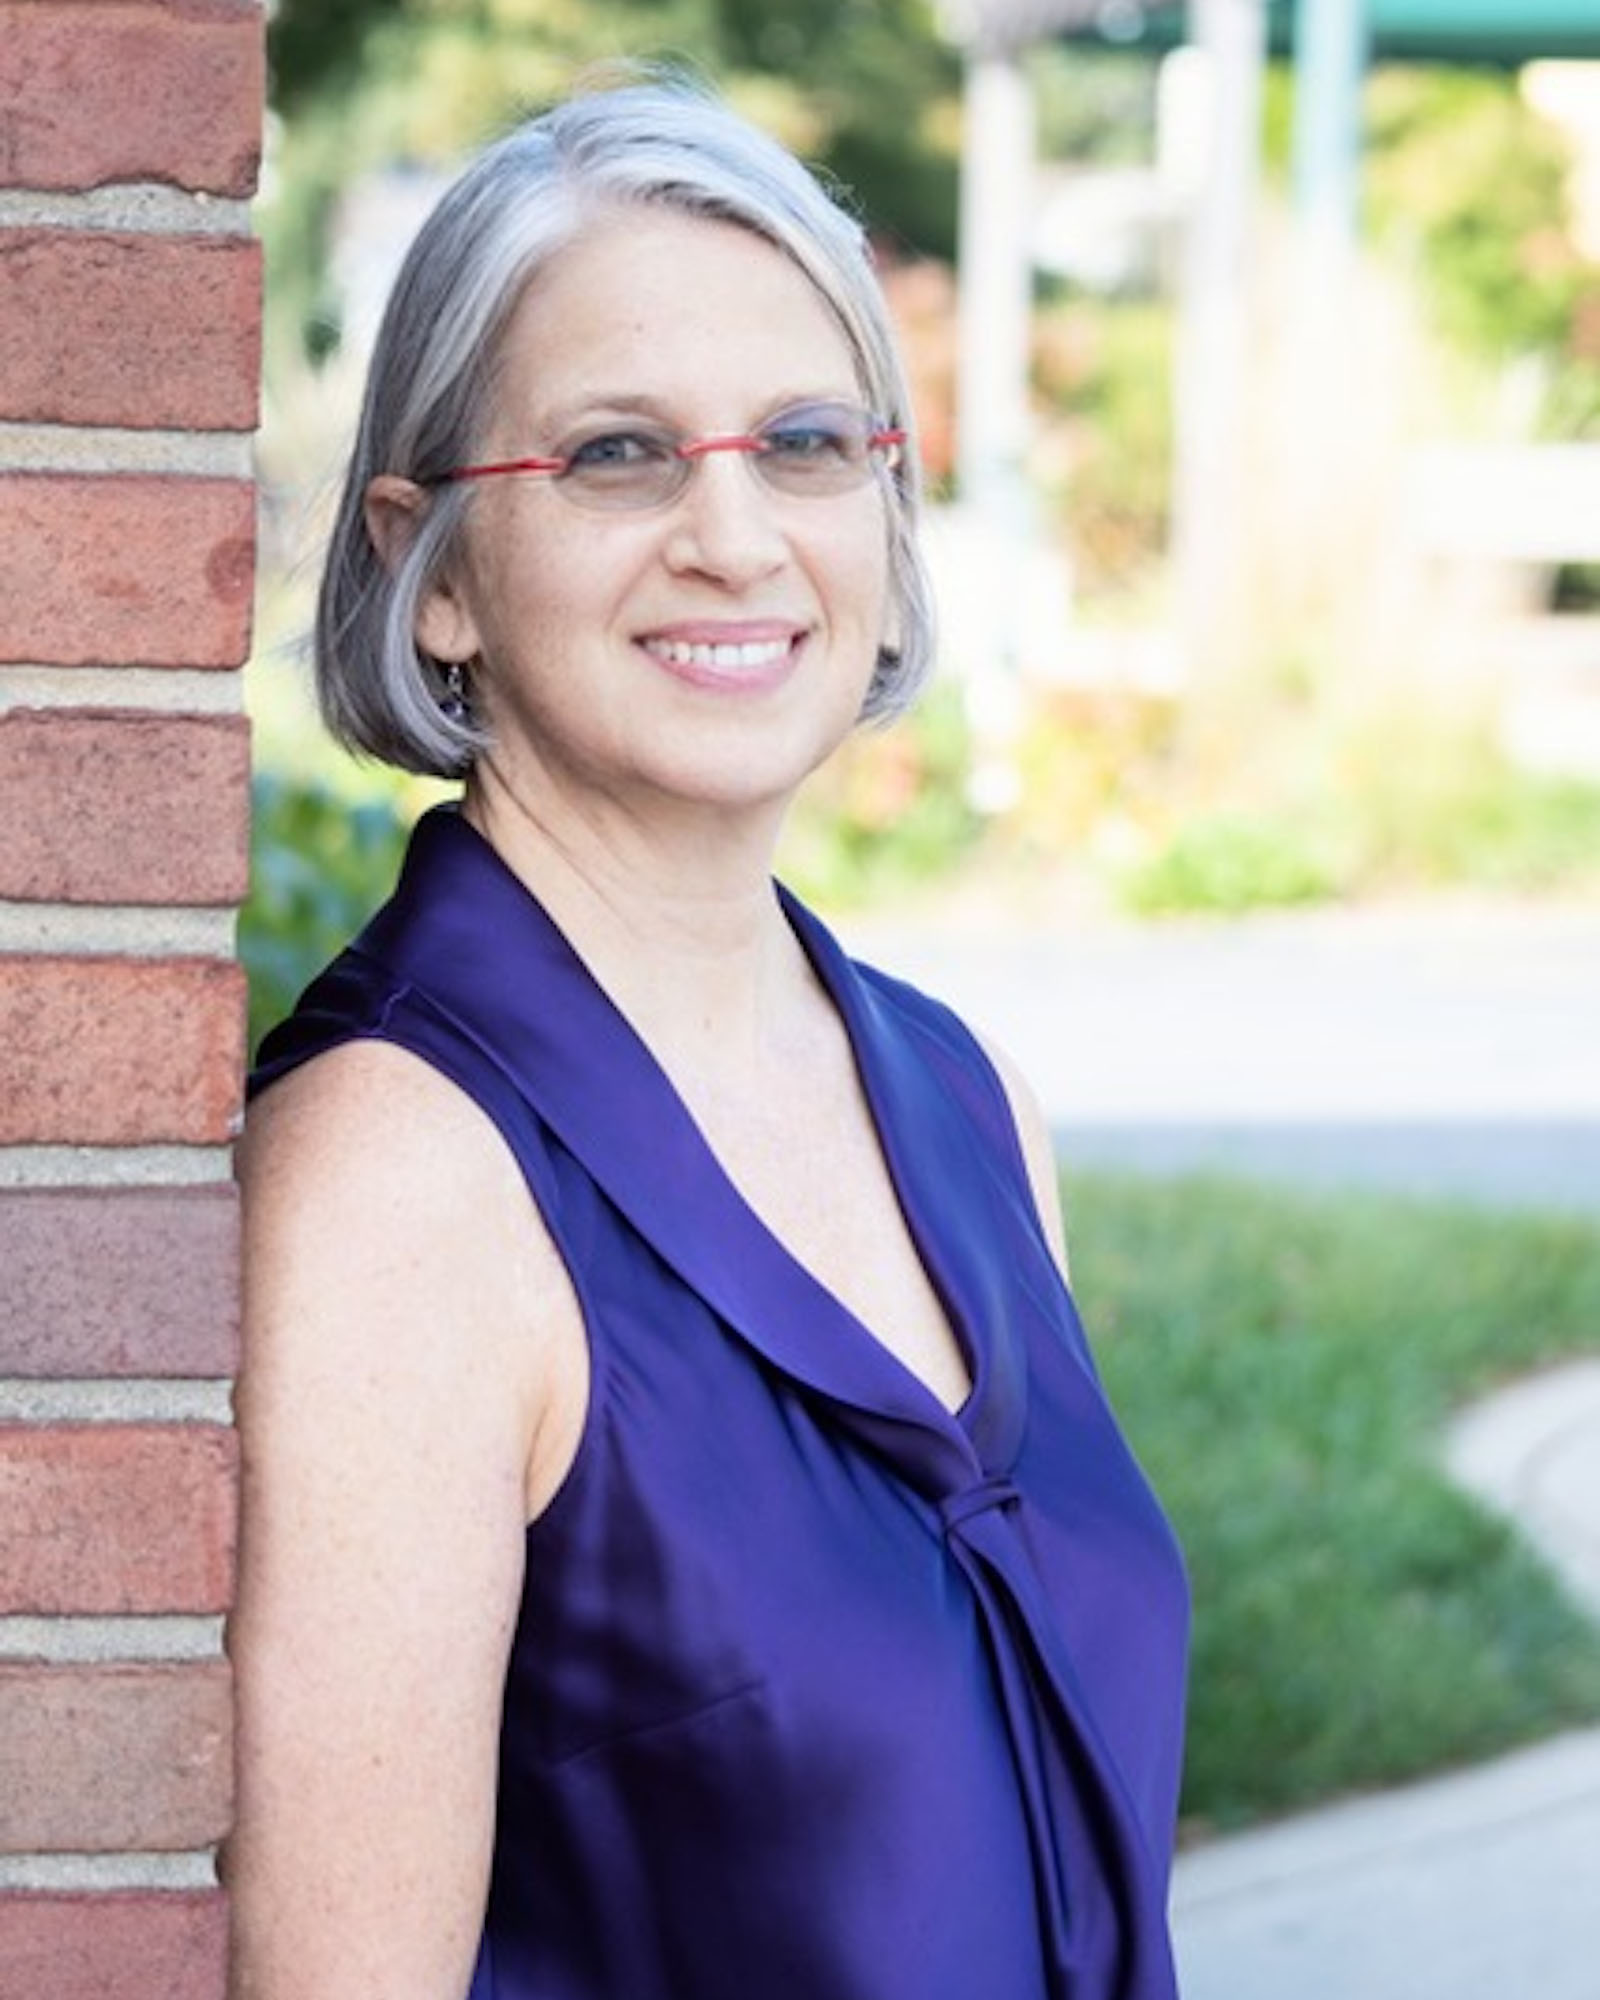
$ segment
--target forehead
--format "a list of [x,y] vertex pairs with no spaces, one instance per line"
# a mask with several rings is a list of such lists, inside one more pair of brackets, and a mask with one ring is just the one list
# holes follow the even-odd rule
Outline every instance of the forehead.
[[659,399],[691,419],[702,403],[727,420],[730,402],[766,407],[774,397],[859,394],[863,386],[854,351],[832,306],[795,262],[772,242],[743,226],[660,208],[637,207],[606,211],[588,220],[527,286],[511,317],[501,346],[497,402],[543,411],[612,398]]

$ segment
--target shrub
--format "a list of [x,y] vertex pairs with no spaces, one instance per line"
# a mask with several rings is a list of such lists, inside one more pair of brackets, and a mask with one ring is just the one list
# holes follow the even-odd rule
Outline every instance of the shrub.
[[253,1049],[265,1030],[288,1013],[306,984],[360,928],[392,886],[406,837],[406,823],[397,807],[377,799],[354,804],[326,784],[301,784],[265,771],[255,778],[252,887],[240,918],[239,949],[250,983],[249,1037]]
[[1289,820],[1222,813],[1197,819],[1179,827],[1169,842],[1150,858],[1130,865],[1119,878],[1119,894],[1129,908],[1141,915],[1193,912],[1236,914],[1255,908],[1315,903],[1333,897],[1340,886],[1337,872],[1313,836]]

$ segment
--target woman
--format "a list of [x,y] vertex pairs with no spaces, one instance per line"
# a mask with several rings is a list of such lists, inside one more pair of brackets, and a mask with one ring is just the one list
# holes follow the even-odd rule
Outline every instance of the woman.
[[242,2000],[1171,2000],[1164,1904],[1178,1777],[1184,1601],[1176,1550],[1103,1405],[1060,1271],[1050,1152],[1037,1114],[945,1009],[851,962],[768,873],[794,791],[859,722],[905,704],[931,647],[906,396],[858,229],[787,154],[696,92],[642,84],[578,98],[492,148],[451,191],[410,252],[381,333],[318,616],[324,710],[347,743],[409,768],[462,774],[463,802],[423,820],[394,899],[265,1045],[244,1157],[250,1301],[241,1400],[246,1510],[237,1618],[240,1816],[229,1860]]

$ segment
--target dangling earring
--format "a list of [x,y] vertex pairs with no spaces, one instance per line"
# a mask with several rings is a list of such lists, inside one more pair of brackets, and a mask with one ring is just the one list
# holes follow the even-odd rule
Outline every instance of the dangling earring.
[[444,669],[444,690],[439,701],[440,712],[446,721],[458,725],[465,725],[470,719],[464,668],[459,662],[449,662]]

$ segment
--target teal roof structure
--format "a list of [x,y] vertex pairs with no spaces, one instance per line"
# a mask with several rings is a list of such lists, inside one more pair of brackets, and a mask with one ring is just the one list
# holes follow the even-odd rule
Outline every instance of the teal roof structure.
[[[1538,58],[1600,59],[1600,0],[1368,0],[1366,12],[1372,59],[1517,66]],[[1058,27],[1055,38],[1107,47],[1166,49],[1185,39],[1186,7],[1178,0],[1103,0],[1090,18]],[[1269,41],[1276,54],[1293,52],[1294,0],[1268,0]]]

